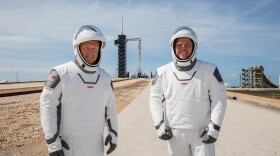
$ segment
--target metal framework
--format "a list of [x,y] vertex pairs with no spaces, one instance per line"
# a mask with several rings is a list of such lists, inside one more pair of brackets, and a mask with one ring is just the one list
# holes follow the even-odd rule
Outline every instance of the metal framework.
[[134,38],[128,39],[127,40],[126,35],[123,34],[123,18],[122,21],[122,31],[121,35],[118,35],[118,39],[116,40],[115,41],[115,45],[118,46],[118,70],[117,68],[118,73],[118,77],[121,78],[125,77],[129,77],[129,73],[127,72],[126,71],[126,43],[129,41],[138,41],[138,67],[134,74],[130,77],[134,78],[147,77],[148,77],[144,71],[142,70],[141,63],[141,38]]
[[126,67],[126,36],[124,35],[118,35],[118,40],[115,40],[115,45],[119,46],[118,47],[118,70],[117,68],[118,72],[118,77],[120,78],[129,77],[127,76]]
[[133,38],[125,40],[128,41],[138,41],[138,67],[137,69],[131,77],[134,78],[141,78],[146,77],[144,78],[148,77],[144,71],[143,70],[141,66],[141,38]]
[[118,74],[118,77],[121,78],[129,77],[127,72],[126,71],[126,35],[123,34],[123,20],[122,18],[122,22],[121,29],[122,27],[121,34],[122,35],[118,35],[118,39],[116,40],[115,41],[115,45],[118,46],[118,66],[117,70]]
[[265,75],[263,66],[257,67],[257,66],[255,67],[251,67],[246,69],[242,69],[242,88],[277,88],[279,87],[275,85],[271,82],[269,80]]

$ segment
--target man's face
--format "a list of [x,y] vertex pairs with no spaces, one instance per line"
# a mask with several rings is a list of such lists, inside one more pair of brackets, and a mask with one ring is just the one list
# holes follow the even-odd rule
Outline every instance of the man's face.
[[80,51],[85,61],[89,64],[93,64],[96,60],[98,55],[99,49],[99,43],[100,45],[99,41],[97,41],[91,40],[93,41],[88,41],[81,43],[79,47],[80,49]]
[[184,37],[180,38],[179,37],[176,41],[175,46],[175,53],[178,58],[182,60],[184,60],[188,58],[192,54],[193,48],[193,41],[192,43],[191,39]]

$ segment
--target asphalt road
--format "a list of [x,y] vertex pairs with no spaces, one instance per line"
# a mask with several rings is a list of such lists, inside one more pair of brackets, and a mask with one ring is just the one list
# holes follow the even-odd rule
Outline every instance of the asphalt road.
[[155,129],[153,125],[151,114],[149,108],[149,95],[150,85],[145,88],[141,94],[121,112],[118,116],[118,122],[119,126],[118,135],[119,133],[118,142],[118,148],[109,156],[166,156],[168,155],[166,143],[158,138],[155,132]]
[[228,105],[225,117],[219,138],[216,144],[216,150],[217,156],[280,156],[280,111],[274,110],[270,108],[266,108],[255,104],[232,100],[228,100]]
[[[218,140],[215,144],[216,150],[216,156],[280,156],[280,111],[278,111],[245,102],[232,100],[228,100],[228,105],[225,117]],[[163,141],[157,138],[153,124],[149,108],[149,92],[150,86],[148,86],[133,102],[118,115],[119,127],[119,139],[117,148],[110,156],[166,156],[168,155],[166,143]]]

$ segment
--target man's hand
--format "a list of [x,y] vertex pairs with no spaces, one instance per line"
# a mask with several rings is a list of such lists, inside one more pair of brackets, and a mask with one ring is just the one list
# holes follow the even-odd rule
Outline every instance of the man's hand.
[[63,150],[58,150],[60,151],[57,151],[49,153],[49,156],[65,156]]
[[67,149],[65,150],[69,150],[70,149],[67,143],[59,137],[58,136],[54,142],[49,142],[47,139],[48,148],[49,156],[65,156],[65,155],[62,148]]
[[206,127],[205,127],[201,133],[200,138],[202,138],[206,133],[206,137],[201,141],[206,144],[214,143],[217,139],[212,137],[212,136],[207,134],[207,133],[209,130],[208,126]]
[[158,137],[163,140],[170,140],[173,136],[172,132],[170,128],[165,126],[164,124],[161,124],[159,128],[157,129],[156,130]]
[[113,143],[112,142],[112,136],[110,135],[108,135],[105,140],[105,146],[109,145],[107,144],[110,143],[110,147],[106,153],[108,154],[106,155],[108,155],[116,149],[117,145]]
[[211,120],[207,127],[204,128],[201,133],[200,138],[204,137],[205,138],[201,141],[206,144],[214,143],[217,139],[219,132],[220,128],[221,127],[217,125],[212,121]]

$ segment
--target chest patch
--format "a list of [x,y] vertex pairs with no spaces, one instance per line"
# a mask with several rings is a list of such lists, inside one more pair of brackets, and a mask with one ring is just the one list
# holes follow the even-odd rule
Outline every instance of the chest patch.
[[87,88],[91,88],[90,89],[95,87],[93,86],[87,86]]
[[185,86],[189,83],[186,82],[181,82],[181,86]]

